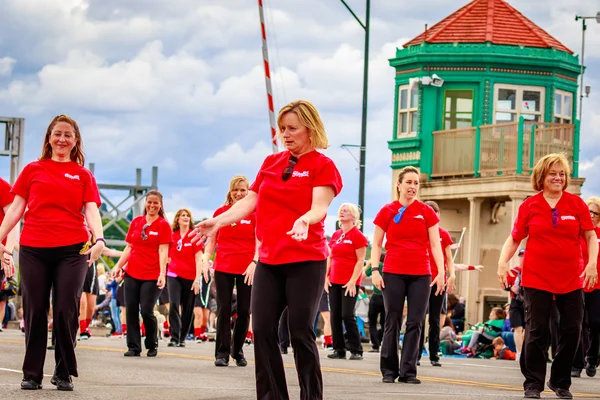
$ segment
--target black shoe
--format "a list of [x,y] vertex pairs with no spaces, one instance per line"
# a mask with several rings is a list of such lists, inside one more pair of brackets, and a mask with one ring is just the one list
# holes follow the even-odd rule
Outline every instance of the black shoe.
[[352,353],[350,357],[349,356],[349,360],[363,360],[363,358],[362,354],[358,353]]
[[435,360],[437,361],[431,361],[431,365],[435,367],[441,367],[442,365],[439,361]]
[[589,364],[589,362],[585,369],[588,377],[593,377],[596,375],[597,369],[595,365],[596,364]]
[[326,356],[330,359],[346,359],[346,358],[345,354],[341,354],[336,352],[329,354]]
[[48,347],[47,345],[47,350],[55,350],[55,346],[53,345],[49,345]]
[[177,344],[177,347],[183,348],[181,347],[186,347],[186,346],[185,342],[181,342]]
[[157,350],[156,348],[154,349],[149,349],[147,353],[147,357],[156,357],[157,355]]
[[576,378],[580,378],[582,370],[578,368],[572,368],[570,375],[571,377]]
[[69,378],[68,380],[64,380],[59,378],[55,376],[54,375],[51,379],[51,384],[57,387],[58,390],[65,391],[73,391],[74,387],[70,377]]
[[138,357],[140,356],[140,352],[138,352],[131,350],[129,350],[123,354],[125,355],[123,356],[128,357]]
[[418,378],[414,377],[399,377],[398,380],[398,382],[402,383],[415,384],[421,384],[421,382]]
[[220,367],[227,367],[229,364],[228,360],[224,358],[217,358],[214,363],[215,366]]
[[548,380],[547,384],[548,388],[555,392],[556,396],[561,399],[573,399],[573,396],[568,389],[559,388],[555,388]]
[[393,383],[395,382],[395,378],[392,376],[383,376],[382,381],[384,383]]
[[236,359],[236,366],[241,367],[246,367],[248,363],[247,364],[247,360],[243,357]]
[[175,347],[177,346],[177,342],[173,341],[169,341],[168,346],[169,347]]
[[367,351],[370,353],[379,353],[379,349],[377,348],[373,348]]
[[36,381],[32,379],[28,380],[23,379],[21,383],[21,389],[24,390],[37,390],[42,389],[42,385],[41,382],[36,382]]
[[539,399],[541,398],[540,394],[540,391],[533,389],[526,389],[524,393],[524,398],[527,399]]

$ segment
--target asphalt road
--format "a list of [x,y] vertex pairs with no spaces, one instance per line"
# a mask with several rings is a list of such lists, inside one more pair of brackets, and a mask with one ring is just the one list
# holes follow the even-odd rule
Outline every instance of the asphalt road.
[[[125,350],[124,339],[94,337],[78,345],[77,350],[80,378],[74,378],[75,392],[59,392],[49,383],[54,365],[53,352],[48,350],[43,390],[30,392],[20,390],[21,368],[24,351],[24,336],[17,330],[6,330],[0,334],[0,399],[166,399],[255,399],[255,383],[252,346],[246,346],[246,356],[250,364],[245,368],[239,368],[232,362],[228,368],[218,368],[213,365],[214,343],[190,343],[184,348],[169,348],[161,341],[158,357],[123,358],[122,354]],[[424,382],[420,385],[394,384],[381,384],[378,354],[366,353],[363,361],[328,360],[325,351],[320,351],[326,399],[482,399],[522,399],[522,377],[515,361],[507,361],[442,358],[442,368],[430,366],[426,358],[419,370],[419,378]],[[575,380],[571,389],[577,398],[600,398],[600,376],[589,378],[585,376]],[[292,352],[284,357],[291,399],[299,399],[299,391]],[[542,398],[556,398],[553,392],[547,390],[542,394]]]

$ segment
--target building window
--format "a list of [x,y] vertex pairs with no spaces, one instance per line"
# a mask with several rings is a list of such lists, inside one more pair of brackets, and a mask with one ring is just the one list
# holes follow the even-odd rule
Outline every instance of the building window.
[[572,123],[573,103],[573,94],[568,92],[557,90],[555,93],[554,118],[554,123],[570,124]]
[[444,111],[444,129],[447,130],[473,127],[473,90],[445,90]]
[[397,137],[412,135],[416,135],[418,124],[418,120],[419,116],[418,111],[418,87],[415,85],[411,88],[407,85],[399,87],[398,106],[398,120]]
[[545,89],[542,87],[534,87],[507,85],[495,85],[494,118],[496,124],[505,123],[518,121],[519,117],[523,116],[526,121],[543,122],[544,99]]

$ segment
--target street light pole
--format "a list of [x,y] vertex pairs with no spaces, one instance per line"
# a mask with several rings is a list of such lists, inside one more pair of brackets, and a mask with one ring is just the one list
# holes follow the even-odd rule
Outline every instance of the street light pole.
[[600,24],[600,10],[596,16],[588,16],[590,17],[582,16],[576,16],[575,19],[577,21],[581,19],[582,23],[582,47],[580,65],[580,86],[579,117],[580,125],[582,118],[582,107],[583,103],[584,91],[584,66],[585,44],[585,33],[587,28],[586,19],[595,19]]
[[[348,5],[345,0],[340,0],[365,31],[364,56],[363,87],[362,112],[361,133],[359,177],[359,194],[358,202],[359,208],[364,216],[365,208],[364,204],[365,192],[365,183],[366,151],[367,110],[368,98],[368,79],[369,57],[369,45],[370,23],[370,0],[366,0],[366,10],[365,23],[363,24],[362,22]],[[363,229],[361,225],[361,230]]]

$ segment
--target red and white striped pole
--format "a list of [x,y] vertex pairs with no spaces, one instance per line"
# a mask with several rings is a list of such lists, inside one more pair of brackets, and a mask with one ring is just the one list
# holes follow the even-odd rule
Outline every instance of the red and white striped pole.
[[274,153],[278,152],[278,149],[276,133],[276,127],[274,111],[274,106],[271,81],[267,42],[265,22],[264,19],[264,14],[262,0],[258,0],[260,20],[261,26],[263,60],[264,65],[266,86],[269,111],[269,117],[271,129],[271,140]]

